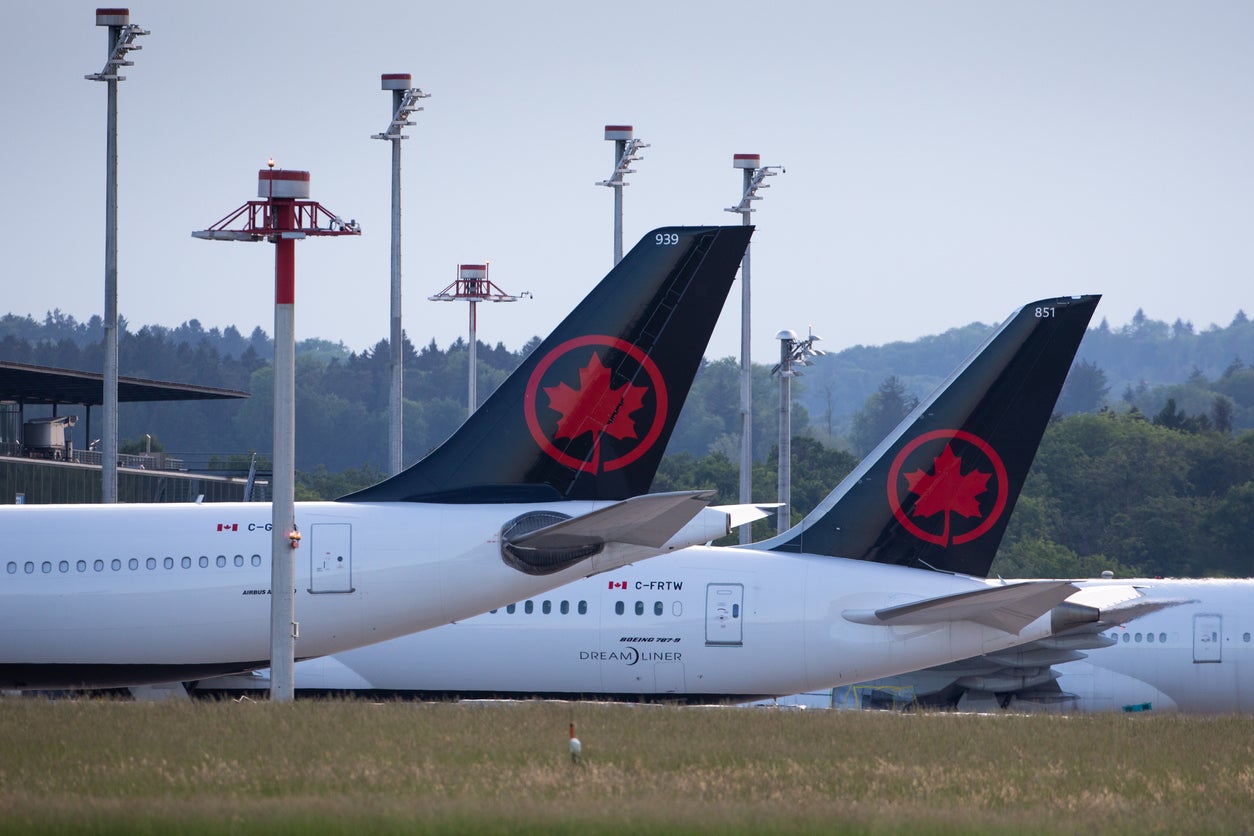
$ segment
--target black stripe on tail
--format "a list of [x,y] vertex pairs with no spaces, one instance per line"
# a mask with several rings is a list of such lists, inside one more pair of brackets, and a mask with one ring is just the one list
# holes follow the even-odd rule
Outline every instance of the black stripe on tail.
[[620,500],[647,493],[748,244],[752,227],[667,227],[648,233],[464,424],[430,455],[394,477],[343,498],[347,501],[418,501],[464,503],[573,500]]
[[823,502],[796,527],[751,548],[828,555],[986,577],[1065,379],[1100,295],[1048,299],[1026,305],[1011,317],[885,439]]

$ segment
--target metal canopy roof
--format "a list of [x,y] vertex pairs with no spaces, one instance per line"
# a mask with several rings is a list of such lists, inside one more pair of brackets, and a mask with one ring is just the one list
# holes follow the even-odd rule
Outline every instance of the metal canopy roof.
[[[13,401],[29,404],[75,404],[88,406],[101,405],[103,401],[103,378],[102,374],[0,361],[0,401]],[[124,377],[119,377],[118,398],[120,402],[174,401],[247,398],[251,394],[242,391]]]

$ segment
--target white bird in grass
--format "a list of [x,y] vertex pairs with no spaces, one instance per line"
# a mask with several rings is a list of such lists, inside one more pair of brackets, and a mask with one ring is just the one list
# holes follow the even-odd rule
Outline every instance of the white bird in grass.
[[573,722],[569,725],[570,737],[569,744],[572,763],[581,763],[581,742],[575,735],[575,727]]

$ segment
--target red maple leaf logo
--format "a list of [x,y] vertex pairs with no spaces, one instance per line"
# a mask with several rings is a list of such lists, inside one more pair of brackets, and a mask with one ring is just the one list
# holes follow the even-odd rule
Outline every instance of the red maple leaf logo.
[[594,433],[592,466],[595,470],[600,461],[600,436],[603,432],[617,439],[637,438],[636,427],[630,415],[643,407],[643,398],[648,389],[628,383],[616,389],[612,385],[610,370],[602,362],[598,354],[593,352],[588,364],[579,370],[579,389],[573,389],[564,382],[552,387],[542,387],[549,398],[549,407],[563,416],[558,421],[555,438],[574,439],[585,433]]
[[920,470],[905,474],[910,492],[919,496],[912,512],[912,516],[927,518],[939,513],[945,514],[941,545],[948,545],[950,538],[950,513],[956,513],[968,518],[981,518],[981,514],[977,497],[986,491],[992,474],[973,469],[964,475],[961,471],[962,459],[952,452],[950,445],[946,444],[941,454],[933,460],[933,474],[928,474]]

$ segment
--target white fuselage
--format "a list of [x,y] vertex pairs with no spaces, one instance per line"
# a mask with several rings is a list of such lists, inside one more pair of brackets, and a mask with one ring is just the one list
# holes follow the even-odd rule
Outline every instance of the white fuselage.
[[[271,509],[267,503],[223,503],[195,505],[0,506],[4,550],[0,558],[0,668],[3,688],[120,685],[188,679],[267,665],[270,645]],[[551,575],[529,575],[508,566],[501,559],[499,540],[501,524],[534,507],[578,515],[613,503],[573,502],[518,505],[455,505],[319,502],[297,504],[296,519],[303,538],[295,555],[297,658],[320,656],[447,623],[546,590],[602,569],[710,538],[709,531],[684,529],[690,539],[653,550],[611,544],[603,554]]]
[[[661,560],[616,569],[451,625],[297,665],[297,690],[366,690],[415,695],[512,696],[537,695],[732,701],[868,679],[1009,647],[1050,634],[1050,616],[1039,617],[1017,635],[966,621],[907,627],[872,626],[847,620],[846,614],[986,587],[986,581],[860,561],[694,546]],[[247,685],[236,677],[230,686]]]
[[1184,599],[1190,602],[1159,611],[1102,632],[1117,643],[1088,652],[1088,659],[1054,665],[1062,692],[1074,695],[1073,709],[1087,712],[1141,710],[1223,713],[1254,711],[1254,580],[1148,580],[1117,581],[1142,586],[1147,599]]

